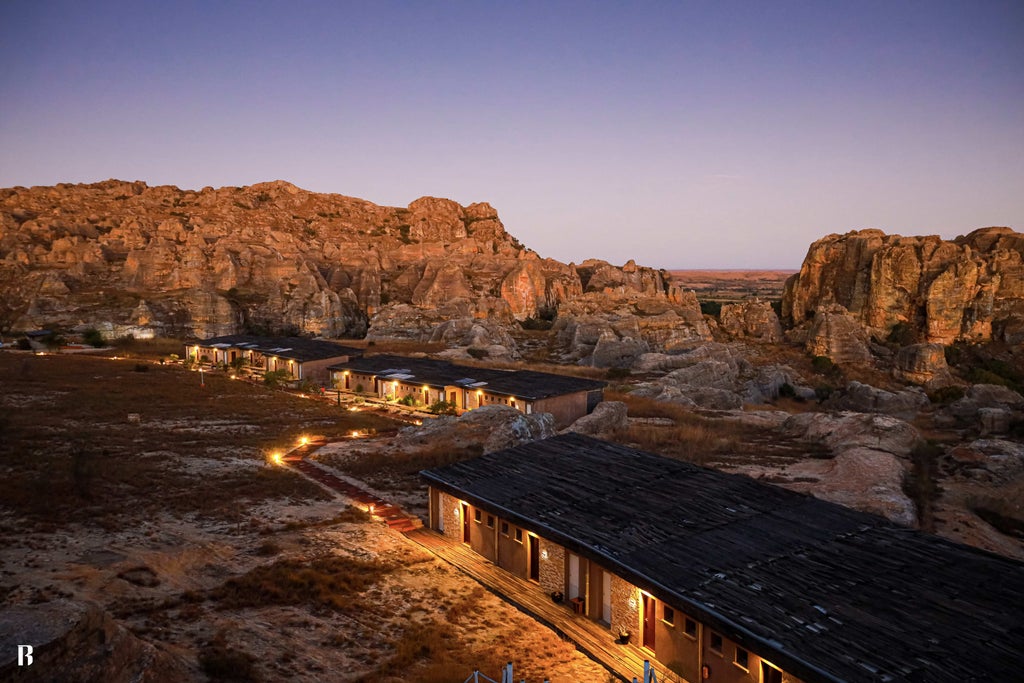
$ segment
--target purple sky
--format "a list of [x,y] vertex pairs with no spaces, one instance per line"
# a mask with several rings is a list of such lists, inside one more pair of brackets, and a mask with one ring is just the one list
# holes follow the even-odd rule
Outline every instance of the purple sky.
[[871,226],[905,234],[960,234],[988,224],[1024,228],[1024,2],[949,2],[455,2],[53,2],[5,0],[0,9],[0,187],[120,179],[195,188],[284,179],[310,190],[352,195],[383,204],[405,205],[422,194],[493,203],[510,232],[543,255],[576,262],[588,257],[680,268],[797,267],[811,241],[826,234]]

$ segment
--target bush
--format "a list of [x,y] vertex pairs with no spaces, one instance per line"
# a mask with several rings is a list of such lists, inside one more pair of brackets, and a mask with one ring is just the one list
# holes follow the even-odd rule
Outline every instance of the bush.
[[96,348],[101,348],[106,345],[106,341],[100,331],[94,328],[89,328],[83,332],[83,342]]
[[720,316],[722,306],[722,302],[712,301],[701,301],[699,305],[702,314],[712,316],[716,318]]
[[281,386],[288,382],[290,378],[290,374],[284,370],[277,370],[266,372],[263,377],[263,382],[267,387],[276,388]]
[[489,351],[485,348],[468,348],[467,353],[472,357],[476,359],[483,359],[489,357]]
[[827,385],[821,385],[815,388],[815,395],[819,402],[822,402],[826,400],[831,396],[835,389],[831,386]]
[[355,389],[354,389],[356,393],[363,393],[364,391],[364,385],[360,383],[355,385]]
[[134,366],[134,372],[147,372],[149,369],[149,365],[142,363],[136,363]]
[[963,397],[965,393],[964,387],[955,385],[943,387],[934,390],[928,393],[928,398],[932,403],[940,405],[947,405]]
[[617,380],[627,378],[631,376],[631,371],[627,368],[614,367],[609,369],[606,374],[607,379],[612,380]]
[[812,360],[811,364],[814,371],[820,374],[829,374],[835,371],[836,367],[832,360],[825,356],[815,356]]
[[432,413],[437,414],[443,414],[452,415],[456,414],[456,404],[454,403],[441,400],[430,405],[427,410]]
[[797,394],[795,388],[789,383],[787,382],[782,384],[779,388],[778,395],[781,398],[795,398]]

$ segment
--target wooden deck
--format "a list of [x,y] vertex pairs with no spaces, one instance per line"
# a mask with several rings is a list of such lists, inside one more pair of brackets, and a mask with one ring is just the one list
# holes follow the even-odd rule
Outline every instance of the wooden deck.
[[[643,680],[644,661],[651,657],[635,646],[616,643],[614,634],[603,626],[581,615],[574,614],[568,604],[556,604],[534,583],[516,576],[498,567],[463,544],[454,542],[440,534],[425,527],[406,533],[407,537],[477,581],[506,601],[576,644],[577,648],[623,681]],[[677,677],[660,665],[655,665],[658,681],[675,681]]]

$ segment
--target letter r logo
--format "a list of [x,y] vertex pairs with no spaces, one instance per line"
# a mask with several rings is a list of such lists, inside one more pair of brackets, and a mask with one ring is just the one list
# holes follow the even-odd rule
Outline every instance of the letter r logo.
[[33,663],[33,645],[18,645],[18,666],[31,666]]

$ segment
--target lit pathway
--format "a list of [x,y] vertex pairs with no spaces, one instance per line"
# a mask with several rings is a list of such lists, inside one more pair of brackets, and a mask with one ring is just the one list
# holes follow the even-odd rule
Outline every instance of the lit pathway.
[[[406,536],[437,556],[451,564],[514,606],[573,642],[583,652],[624,681],[643,680],[644,661],[651,657],[634,645],[617,644],[610,630],[583,616],[575,614],[564,604],[556,604],[535,584],[499,568],[461,543],[456,543],[436,532],[425,528],[407,532]],[[678,681],[678,677],[657,665],[658,681]]]
[[398,507],[351,483],[343,480],[323,467],[305,458],[324,445],[326,441],[312,441],[296,447],[281,458],[282,464],[290,467],[311,479],[351,499],[357,504],[365,506],[372,515],[385,521],[389,527],[401,532],[408,532],[420,527],[421,523],[418,519],[410,516]]

